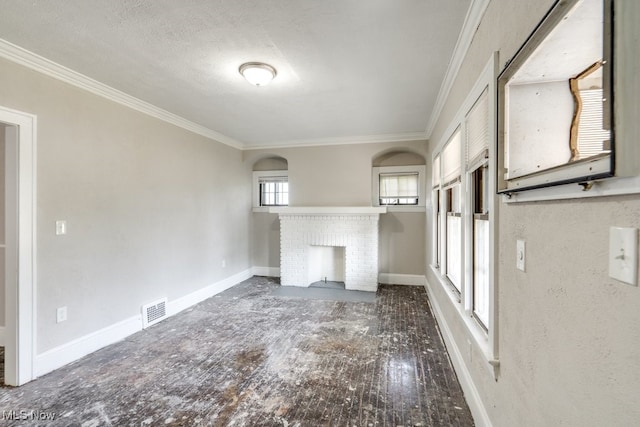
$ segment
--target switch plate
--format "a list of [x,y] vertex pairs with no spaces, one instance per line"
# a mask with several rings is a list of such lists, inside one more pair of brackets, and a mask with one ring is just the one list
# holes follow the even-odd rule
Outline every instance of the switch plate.
[[526,256],[525,247],[525,241],[521,240],[517,240],[516,251],[516,268],[524,272],[525,270],[525,260]]
[[616,227],[610,227],[609,258],[609,277],[634,286],[637,285],[638,256],[637,250],[638,246],[638,229],[634,228]]
[[57,308],[56,317],[57,324],[63,322],[67,320],[67,308],[68,307],[65,306]]
[[67,231],[66,222],[67,221],[61,220],[57,220],[55,224],[56,224],[56,235],[65,235]]

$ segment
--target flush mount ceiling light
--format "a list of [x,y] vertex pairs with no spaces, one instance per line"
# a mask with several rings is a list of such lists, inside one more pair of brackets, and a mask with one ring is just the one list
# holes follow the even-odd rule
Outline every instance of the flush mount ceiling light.
[[263,86],[268,84],[277,74],[277,72],[275,68],[267,64],[258,62],[250,62],[240,65],[239,70],[240,74],[250,83],[257,86]]

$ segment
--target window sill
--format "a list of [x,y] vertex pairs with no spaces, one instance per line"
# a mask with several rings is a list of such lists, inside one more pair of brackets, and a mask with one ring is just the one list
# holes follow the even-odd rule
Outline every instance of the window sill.
[[[464,310],[454,286],[450,284],[446,278],[442,276],[436,266],[430,264],[430,267],[439,284],[447,295],[451,303],[464,323],[467,335],[473,337],[473,340],[468,340],[469,344],[475,343],[475,353],[480,353],[484,358],[487,363],[488,370],[493,377],[497,379],[497,370],[499,366],[499,362],[492,352],[487,331],[470,315]],[[469,354],[466,355],[467,363],[472,363],[469,358]]]
[[265,206],[261,206],[259,207],[253,207],[252,210],[253,213],[270,213],[270,207]]
[[634,177],[619,178],[615,177],[593,182],[593,185],[587,190],[582,186],[576,183],[511,193],[511,197],[505,195],[502,200],[507,203],[512,203],[569,199],[636,194],[640,193],[640,176]]
[[415,212],[426,212],[426,207],[424,206],[408,206],[388,205],[381,205],[377,207],[385,207],[387,208],[387,212],[402,212],[406,213]]

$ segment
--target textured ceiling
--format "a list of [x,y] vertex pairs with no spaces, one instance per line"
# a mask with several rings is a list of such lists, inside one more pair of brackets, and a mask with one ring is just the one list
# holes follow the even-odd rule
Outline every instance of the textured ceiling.
[[[386,137],[400,138],[425,132],[471,0],[271,0],[265,1],[225,0],[64,0],[0,0],[0,38],[117,89],[235,140],[245,147],[273,146]],[[238,65],[250,61],[266,61],[278,70],[278,77],[267,87],[250,86],[238,73]]]

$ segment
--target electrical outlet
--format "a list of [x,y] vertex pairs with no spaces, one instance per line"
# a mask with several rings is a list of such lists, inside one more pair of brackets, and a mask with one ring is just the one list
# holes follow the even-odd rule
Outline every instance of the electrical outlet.
[[223,259],[221,263],[222,268],[226,268],[226,259]]
[[67,320],[67,307],[65,306],[57,308],[56,316],[57,322],[58,324]]
[[55,222],[56,228],[56,235],[65,235],[67,232],[67,225],[65,220],[58,220]]

